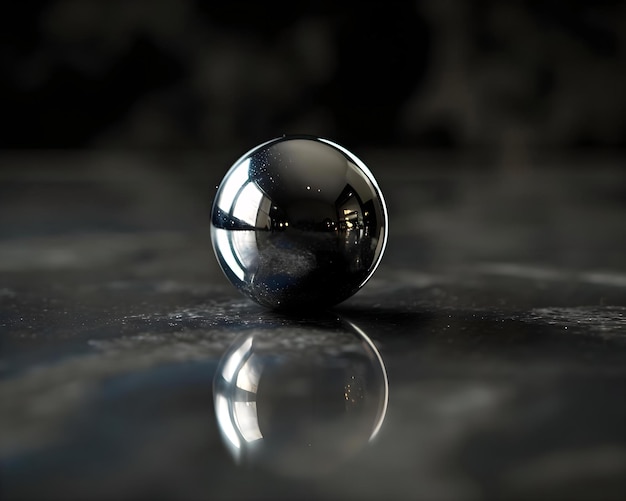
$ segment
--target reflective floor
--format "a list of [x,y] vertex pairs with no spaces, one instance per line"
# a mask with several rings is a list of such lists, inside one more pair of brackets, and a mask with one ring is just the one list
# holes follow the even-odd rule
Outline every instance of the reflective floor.
[[1,499],[439,499],[462,500],[521,499],[623,499],[626,489],[626,237],[626,177],[618,158],[558,160],[525,169],[501,167],[475,168],[446,157],[393,152],[362,152],[387,199],[390,219],[388,248],[376,273],[361,291],[335,308],[309,315],[270,312],[245,298],[225,279],[212,252],[209,228],[212,197],[233,156],[146,156],[81,154],[15,155],[3,159],[0,177],[0,490]]

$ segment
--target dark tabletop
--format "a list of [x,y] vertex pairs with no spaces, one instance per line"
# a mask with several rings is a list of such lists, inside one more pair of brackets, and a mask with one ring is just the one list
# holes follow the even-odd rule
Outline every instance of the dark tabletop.
[[[84,152],[15,153],[2,155],[0,175],[0,492],[2,499],[457,499],[623,499],[626,494],[626,179],[623,158],[614,156],[546,155],[540,159],[492,158],[381,150],[357,152],[374,173],[386,197],[390,216],[389,243],[381,265],[362,291],[330,311],[293,315],[268,312],[240,295],[223,277],[210,247],[209,212],[216,185],[240,152],[140,153]],[[255,398],[264,444],[249,454],[242,443],[233,446],[227,420],[220,412],[214,382],[225,374],[224,362],[248,340],[254,340],[254,354],[264,375]]]

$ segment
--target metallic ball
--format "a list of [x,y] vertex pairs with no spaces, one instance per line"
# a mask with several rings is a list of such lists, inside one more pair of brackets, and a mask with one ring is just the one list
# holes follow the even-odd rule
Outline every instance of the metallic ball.
[[352,296],[368,281],[381,261],[388,235],[388,219],[385,201],[376,181],[364,163],[345,148],[326,139],[304,136],[283,136],[259,145],[239,158],[229,170],[218,188],[212,209],[211,238],[216,257],[227,278],[243,293],[263,306],[278,309],[308,309],[333,306]]

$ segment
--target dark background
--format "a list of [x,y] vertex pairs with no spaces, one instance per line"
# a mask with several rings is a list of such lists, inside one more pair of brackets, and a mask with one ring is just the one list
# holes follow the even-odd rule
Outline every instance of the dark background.
[[350,147],[523,150],[583,149],[587,151],[623,149],[626,142],[626,3],[617,1],[499,1],[495,0],[398,2],[313,1],[265,2],[45,0],[7,3],[0,18],[0,104],[4,126],[0,142],[2,149],[121,149],[146,150],[245,149],[282,133],[308,133],[329,137]]
[[[0,8],[0,416],[0,500],[33,500],[359,499],[489,501],[497,500],[626,500],[626,172],[624,168],[626,128],[626,2],[432,0],[421,2],[276,2],[83,0],[14,1]],[[282,318],[247,301],[220,271],[210,239],[211,204],[218,184],[239,154],[283,132],[321,134],[347,146],[370,167],[384,193],[389,211],[389,240],[381,265],[365,287],[329,314],[353,323],[379,348],[389,379],[389,411],[377,439],[329,476],[298,481],[281,472],[238,468],[226,450],[214,411],[212,387],[219,361],[240,335],[254,332],[275,340],[276,354],[268,353],[287,390],[295,387],[280,362],[314,339],[334,354],[325,367],[339,368],[357,352],[343,352],[325,316]],[[291,403],[337,453],[319,458],[326,467],[350,453],[343,425],[324,431],[318,410],[336,406],[334,383],[314,372],[317,383]],[[275,412],[272,430],[293,430],[295,413]],[[304,458],[287,453],[288,471]]]

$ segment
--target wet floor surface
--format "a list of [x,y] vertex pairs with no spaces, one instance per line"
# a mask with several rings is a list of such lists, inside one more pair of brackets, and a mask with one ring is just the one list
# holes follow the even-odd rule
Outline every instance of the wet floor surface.
[[195,155],[157,160],[130,156],[58,154],[52,157],[14,156],[4,160],[0,188],[0,486],[3,499],[468,499],[622,499],[626,493],[626,255],[626,176],[612,159],[592,169],[564,164],[519,171],[442,168],[440,160],[377,152],[364,156],[386,195],[390,213],[390,245],[376,274],[358,294],[332,310],[293,315],[273,313],[246,300],[223,278],[211,250],[208,214],[216,184],[231,160]]

